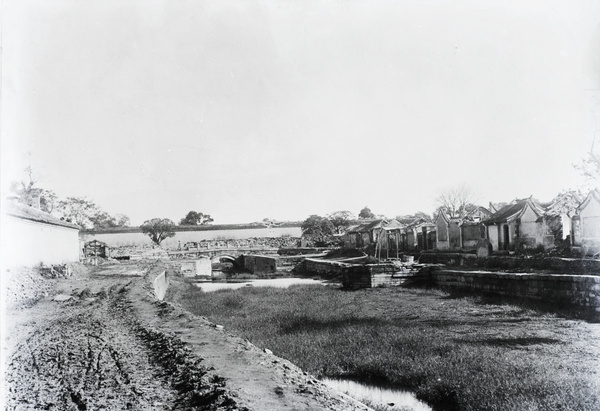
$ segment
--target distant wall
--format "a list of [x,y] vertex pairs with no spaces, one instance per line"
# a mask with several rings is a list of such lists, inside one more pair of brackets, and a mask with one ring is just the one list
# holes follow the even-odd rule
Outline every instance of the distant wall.
[[27,266],[36,265],[42,262],[48,265],[79,261],[80,253],[80,243],[77,229],[37,222],[6,215],[2,217],[2,235],[0,245],[3,266],[11,266],[22,265]]
[[[181,231],[177,231],[174,237],[168,238],[161,243],[162,247],[176,249],[180,243],[183,246],[186,242],[199,242],[203,240],[208,241],[222,239],[272,238],[283,237],[281,236],[300,237],[302,233],[300,227],[274,227],[272,228],[256,228],[240,229]],[[152,243],[149,237],[141,232],[100,232],[96,233],[92,232],[81,232],[81,239],[86,242],[96,239],[103,242],[112,247],[138,245],[150,245]]]

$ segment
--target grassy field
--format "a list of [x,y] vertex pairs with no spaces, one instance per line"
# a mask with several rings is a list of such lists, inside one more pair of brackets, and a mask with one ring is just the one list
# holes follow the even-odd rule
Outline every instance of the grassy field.
[[490,298],[455,296],[437,290],[385,288],[347,292],[335,287],[311,286],[294,286],[288,289],[254,288],[206,293],[194,287],[183,287],[172,297],[189,311],[204,316],[261,347],[267,348],[317,376],[342,377],[383,382],[409,388],[421,399],[441,410],[600,410],[600,325],[560,317],[517,305],[505,304]]

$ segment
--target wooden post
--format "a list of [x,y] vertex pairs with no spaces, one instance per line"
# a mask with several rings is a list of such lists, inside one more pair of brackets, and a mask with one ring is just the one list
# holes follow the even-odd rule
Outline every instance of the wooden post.
[[386,238],[386,259],[389,259],[389,235],[387,230],[385,230]]

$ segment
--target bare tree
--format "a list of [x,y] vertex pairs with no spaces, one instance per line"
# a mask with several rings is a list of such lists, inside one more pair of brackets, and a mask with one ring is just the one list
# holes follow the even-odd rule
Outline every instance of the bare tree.
[[449,189],[439,195],[436,200],[439,207],[436,211],[442,211],[452,218],[459,218],[464,217],[473,206],[473,197],[471,189],[463,184]]
[[13,195],[17,197],[19,202],[29,205],[35,205],[36,199],[40,199],[38,205],[41,210],[52,214],[57,201],[57,196],[53,191],[44,189],[37,186],[39,179],[30,164],[22,171],[26,172],[28,181],[22,180],[18,182],[13,180],[11,183],[10,189]]
[[600,185],[600,151],[594,147],[595,145],[595,137],[590,149],[590,150],[582,160],[580,164],[575,165],[575,166],[586,180],[595,185]]

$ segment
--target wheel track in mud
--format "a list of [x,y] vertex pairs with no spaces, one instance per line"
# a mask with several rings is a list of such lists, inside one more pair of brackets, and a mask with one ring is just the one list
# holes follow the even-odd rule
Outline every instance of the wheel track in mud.
[[268,410],[313,411],[318,410],[347,411],[370,410],[365,405],[332,390],[293,364],[251,344],[202,317],[195,316],[174,303],[156,300],[155,279],[165,273],[166,265],[160,262],[144,262],[101,267],[74,279],[58,279],[46,295],[31,305],[17,307],[9,313],[10,331],[2,336],[2,355],[0,365],[4,372],[5,384],[0,385],[0,407],[9,410],[200,410],[229,411]]
[[235,402],[228,394],[222,381],[216,376],[209,377],[199,358],[191,354],[184,344],[175,337],[145,327],[130,313],[126,286],[113,287],[107,291],[102,290],[89,298],[89,290],[84,294],[88,297],[63,304],[50,321],[39,327],[23,342],[19,344],[8,365],[6,379],[7,387],[6,410],[97,410],[101,409],[116,410],[126,409],[143,410],[238,410]]

